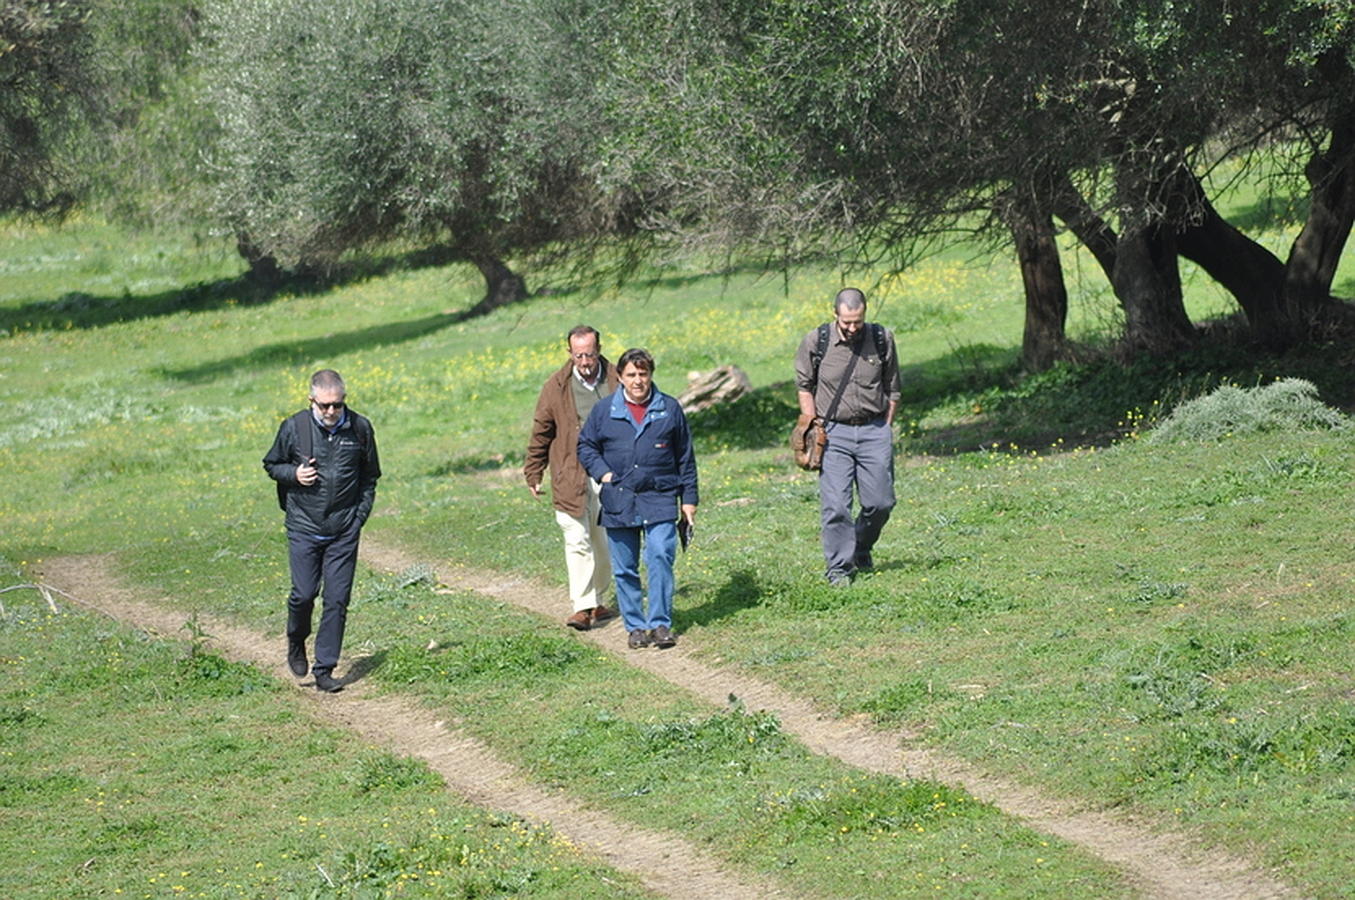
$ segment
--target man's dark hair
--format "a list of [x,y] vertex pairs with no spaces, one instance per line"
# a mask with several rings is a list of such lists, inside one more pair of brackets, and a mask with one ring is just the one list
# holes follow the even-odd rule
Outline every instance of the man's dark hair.
[[330,369],[324,369],[313,374],[310,383],[310,392],[312,399],[318,390],[336,390],[346,395],[346,386],[343,379],[337,371]]
[[572,340],[576,337],[591,335],[595,338],[599,349],[601,346],[601,341],[599,332],[591,326],[581,324],[572,328],[567,334],[567,347],[571,345]]
[[836,294],[834,301],[834,312],[838,313],[844,308],[854,310],[865,307],[867,302],[864,292],[854,287],[849,287],[841,290]]
[[617,374],[625,371],[627,365],[632,364],[652,374],[657,369],[652,355],[646,350],[642,348],[632,348],[626,350],[621,356],[616,365]]

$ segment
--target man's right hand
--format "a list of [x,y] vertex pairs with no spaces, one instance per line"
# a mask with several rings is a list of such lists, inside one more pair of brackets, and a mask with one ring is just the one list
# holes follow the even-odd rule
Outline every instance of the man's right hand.
[[542,491],[540,483],[526,485],[534,497],[541,497]]
[[298,466],[296,470],[296,478],[299,484],[303,486],[309,486],[315,483],[318,477],[318,472],[315,466],[315,461],[312,457],[309,461]]

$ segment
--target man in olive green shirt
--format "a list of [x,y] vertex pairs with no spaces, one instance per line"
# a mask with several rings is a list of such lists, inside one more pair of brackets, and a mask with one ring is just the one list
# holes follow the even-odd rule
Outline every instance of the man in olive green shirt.
[[[873,568],[872,550],[895,505],[892,425],[900,395],[897,353],[892,333],[881,325],[866,322],[866,297],[858,288],[844,288],[834,298],[834,321],[810,331],[800,343],[795,362],[797,391],[801,414],[824,418],[828,439],[820,471],[821,533],[828,582],[835,585],[848,585],[856,571]],[[853,488],[859,500],[859,515],[852,517]]]

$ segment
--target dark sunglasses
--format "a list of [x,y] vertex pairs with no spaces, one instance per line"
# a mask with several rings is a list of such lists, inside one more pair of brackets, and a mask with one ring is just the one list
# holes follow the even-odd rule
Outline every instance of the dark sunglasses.
[[325,403],[312,399],[311,402],[321,409],[336,410],[340,410],[345,408],[346,404],[344,401],[340,401],[331,403]]

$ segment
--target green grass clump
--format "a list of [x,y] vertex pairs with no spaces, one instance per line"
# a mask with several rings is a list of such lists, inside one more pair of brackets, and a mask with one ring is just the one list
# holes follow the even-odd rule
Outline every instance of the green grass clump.
[[438,646],[436,656],[418,648],[398,647],[387,656],[384,664],[386,677],[411,681],[432,678],[460,681],[482,678],[497,679],[528,677],[544,677],[562,673],[583,658],[584,651],[578,644],[563,637],[530,633],[484,638],[471,636],[467,641],[455,640],[444,646]]
[[1270,384],[1252,388],[1222,385],[1206,395],[1184,402],[1153,430],[1150,439],[1161,442],[1218,440],[1235,435],[1279,430],[1296,431],[1346,428],[1350,418],[1321,402],[1315,384],[1299,378],[1282,378]]

